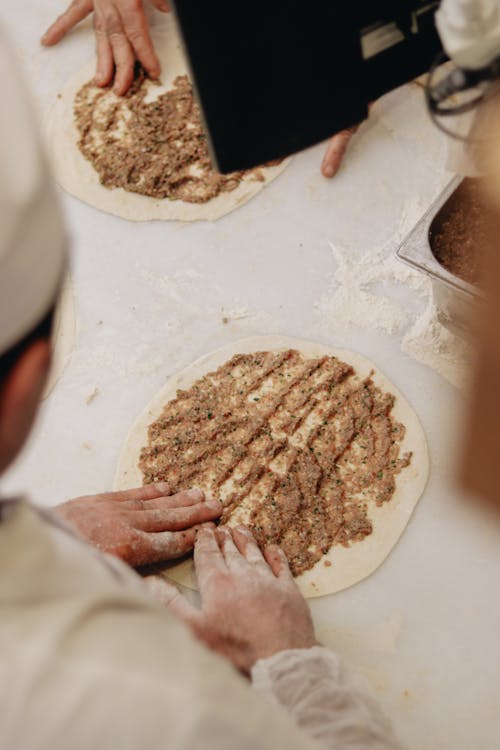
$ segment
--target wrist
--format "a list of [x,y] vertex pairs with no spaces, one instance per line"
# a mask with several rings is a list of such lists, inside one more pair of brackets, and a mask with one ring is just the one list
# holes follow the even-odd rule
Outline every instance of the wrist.
[[314,635],[310,637],[298,639],[289,639],[286,641],[268,644],[254,653],[254,657],[252,667],[259,661],[265,661],[285,652],[292,652],[308,651],[315,647],[321,647],[321,645],[316,639]]

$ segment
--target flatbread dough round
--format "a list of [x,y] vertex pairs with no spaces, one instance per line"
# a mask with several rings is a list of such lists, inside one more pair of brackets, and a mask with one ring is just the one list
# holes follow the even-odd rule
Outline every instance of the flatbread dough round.
[[[372,379],[376,386],[393,394],[396,398],[392,413],[393,419],[406,425],[406,433],[400,445],[400,452],[413,451],[411,463],[396,477],[396,490],[391,500],[379,507],[371,505],[369,517],[373,524],[372,534],[348,547],[334,545],[312,568],[295,579],[304,596],[310,598],[334,593],[353,585],[373,573],[387,557],[401,536],[426,485],[429,472],[429,461],[426,439],[417,415],[401,393],[372,362],[360,354],[299,339],[277,336],[259,336],[237,341],[204,356],[174,376],[154,398],[132,427],[124,445],[119,461],[114,483],[115,489],[127,489],[142,485],[142,474],[137,465],[141,448],[148,444],[148,426],[160,416],[165,404],[175,397],[178,389],[188,389],[198,379],[219,367],[236,354],[287,349],[298,349],[304,357],[335,356],[353,367],[360,378],[368,377],[373,371]],[[192,558],[165,566],[164,576],[189,588],[196,588]]]
[[[82,154],[77,145],[80,136],[74,120],[73,107],[75,95],[83,85],[95,76],[95,62],[91,62],[72,77],[57,96],[46,118],[45,127],[48,148],[56,180],[67,192],[100,210],[132,221],[167,220],[194,221],[199,220],[216,220],[247,202],[283,171],[291,159],[284,160],[277,166],[260,168],[265,180],[259,181],[247,175],[233,191],[221,193],[208,202],[196,204],[179,200],[157,199],[126,191],[122,188],[110,189],[101,185],[98,174],[90,163]],[[179,36],[173,18],[168,18],[159,31],[152,30],[152,36],[162,69],[161,85],[154,89],[158,96],[172,88],[174,79],[188,71]],[[109,95],[115,97],[110,90]]]
[[64,281],[55,313],[51,342],[52,350],[52,362],[48,378],[42,396],[42,400],[47,399],[62,375],[70,358],[74,345],[76,326],[76,316],[73,289],[69,274]]

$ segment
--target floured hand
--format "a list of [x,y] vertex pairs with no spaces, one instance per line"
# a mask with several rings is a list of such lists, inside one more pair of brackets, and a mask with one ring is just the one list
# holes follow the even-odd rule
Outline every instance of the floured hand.
[[167,488],[161,482],[130,490],[76,498],[53,508],[57,515],[71,527],[77,535],[101,551],[114,555],[134,567],[177,558],[187,553],[193,548],[197,532],[203,524],[213,521],[221,515],[222,507],[218,501],[205,497],[201,490],[193,489],[170,496],[166,494]]
[[[135,60],[139,61],[152,79],[157,79],[161,73],[160,64],[154,49],[142,0],[73,0],[67,9],[50,27],[42,38],[42,45],[51,46],[56,44],[75,26],[93,12],[96,40],[97,66],[95,82],[99,86],[107,86],[114,80],[114,91],[119,95],[125,94],[133,81]],[[164,13],[170,11],[167,0],[150,0],[151,4]]]
[[309,648],[317,644],[309,610],[292,577],[286,557],[279,547],[271,546],[261,553],[250,531],[244,527],[231,530],[225,526],[215,530],[208,528],[199,531],[195,544],[194,560],[202,602],[201,610],[195,608],[170,584],[158,576],[146,579],[151,592],[192,629],[195,635],[210,648],[230,660],[238,669],[247,674],[256,661],[283,650]]

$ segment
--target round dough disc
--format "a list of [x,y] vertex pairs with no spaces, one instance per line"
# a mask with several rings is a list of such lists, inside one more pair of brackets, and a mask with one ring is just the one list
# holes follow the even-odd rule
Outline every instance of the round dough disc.
[[[237,341],[204,356],[174,376],[154,398],[132,427],[123,447],[114,481],[115,489],[127,489],[142,485],[142,474],[138,466],[140,449],[148,443],[148,426],[160,416],[165,404],[176,396],[177,389],[188,389],[196,380],[219,367],[236,354],[267,350],[296,349],[305,357],[334,356],[353,366],[360,379],[372,373],[373,382],[382,389],[393,394],[396,398],[392,413],[395,420],[405,425],[406,433],[400,445],[400,452],[413,451],[411,464],[396,476],[396,490],[391,500],[380,507],[371,506],[369,516],[373,524],[373,532],[363,540],[355,543],[351,547],[334,546],[309,570],[297,577],[296,581],[304,596],[310,598],[334,593],[353,585],[373,573],[387,557],[401,536],[426,485],[429,472],[429,461],[426,439],[417,415],[401,393],[372,362],[360,354],[299,339],[277,336],[259,336]],[[197,588],[192,560],[188,558],[178,563],[172,563],[165,567],[164,573],[168,578],[189,588]]]
[[[89,161],[85,159],[78,147],[79,133],[74,120],[73,109],[74,98],[79,89],[95,76],[95,62],[91,62],[72,77],[57,96],[46,117],[45,126],[48,148],[56,180],[62,188],[72,195],[102,211],[133,221],[166,220],[192,221],[199,220],[216,220],[247,202],[285,169],[290,159],[285,160],[276,166],[260,168],[265,180],[258,181],[250,175],[244,178],[235,190],[220,194],[206,203],[190,203],[179,200],[157,199],[126,191],[121,188],[110,189],[101,185],[98,174]],[[175,78],[188,72],[187,66],[173,18],[168,17],[160,30],[152,30],[152,36],[162,68],[161,86],[154,90],[161,94],[171,88]],[[115,97],[111,90],[108,95]]]

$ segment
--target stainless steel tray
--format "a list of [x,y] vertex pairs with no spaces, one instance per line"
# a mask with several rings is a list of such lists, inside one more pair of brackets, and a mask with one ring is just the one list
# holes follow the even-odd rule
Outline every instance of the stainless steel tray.
[[468,338],[470,331],[470,323],[474,309],[483,296],[480,290],[475,286],[464,281],[447,270],[439,263],[432,252],[430,242],[430,232],[432,224],[436,216],[462,182],[463,177],[455,177],[437,198],[398,248],[395,254],[399,259],[430,277],[432,282],[433,294],[437,309],[438,318],[441,323],[454,333]]

